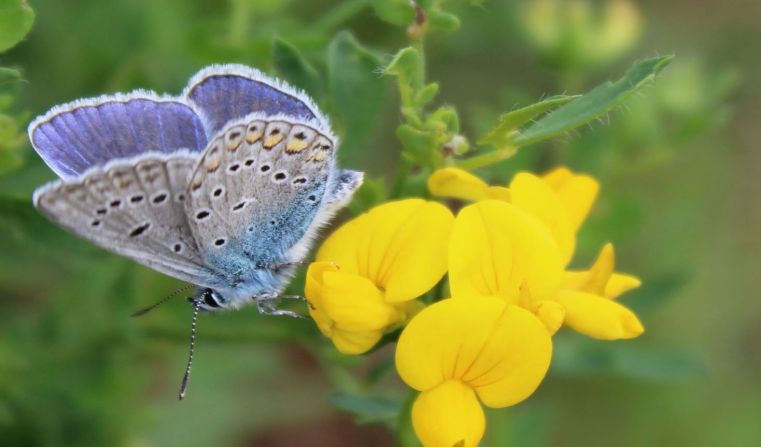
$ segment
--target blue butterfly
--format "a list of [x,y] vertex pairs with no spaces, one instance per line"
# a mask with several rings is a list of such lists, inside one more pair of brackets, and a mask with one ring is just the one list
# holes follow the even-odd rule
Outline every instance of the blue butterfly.
[[[29,137],[37,153],[61,179],[36,189],[33,204],[52,221],[75,234],[106,249],[195,286],[193,327],[199,310],[214,311],[255,303],[263,313],[293,315],[289,311],[275,309],[272,305],[286,287],[295,266],[303,261],[319,228],[348,202],[363,180],[363,173],[335,167],[336,139],[325,116],[305,93],[243,65],[214,65],[198,72],[178,98],[143,90],[76,101],[55,107],[29,125]],[[190,360],[183,383],[182,398],[190,367]]]

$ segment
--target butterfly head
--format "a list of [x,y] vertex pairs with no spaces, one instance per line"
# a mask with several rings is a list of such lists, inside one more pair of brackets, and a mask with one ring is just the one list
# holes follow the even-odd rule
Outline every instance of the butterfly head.
[[227,307],[228,302],[222,295],[222,294],[210,288],[199,288],[194,296],[188,297],[188,301],[193,304],[198,306],[200,310],[208,312],[214,312],[223,310]]

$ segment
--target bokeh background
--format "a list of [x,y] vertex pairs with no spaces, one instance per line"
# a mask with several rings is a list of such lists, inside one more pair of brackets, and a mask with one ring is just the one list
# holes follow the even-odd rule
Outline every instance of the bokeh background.
[[[129,312],[163,297],[182,284],[84,243],[47,222],[30,206],[33,189],[54,177],[29,147],[24,131],[29,119],[56,104],[81,97],[142,87],[177,94],[192,73],[211,62],[242,62],[286,78],[310,92],[331,116],[344,140],[340,162],[379,179],[393,176],[400,147],[393,130],[400,123],[396,86],[378,70],[409,39],[404,27],[394,23],[393,0],[161,0],[28,0],[37,15],[30,35],[0,56],[0,65],[21,70],[24,79],[0,84],[0,446],[388,446],[397,444],[390,430],[403,391],[383,351],[358,360],[337,355],[309,321],[259,317],[255,309],[201,318],[197,354],[187,401],[177,402],[176,391],[186,358],[190,309],[178,300],[136,320]],[[499,114],[551,94],[584,92],[605,79],[616,79],[635,58],[675,53],[675,60],[652,85],[599,123],[528,149],[482,174],[502,184],[518,169],[543,170],[561,163],[599,177],[603,186],[599,202],[582,232],[575,265],[588,265],[604,241],[615,242],[621,270],[642,276],[645,286],[624,299],[642,317],[648,332],[636,341],[599,342],[559,333],[550,375],[534,396],[514,408],[491,413],[485,446],[750,446],[761,440],[761,283],[761,147],[761,59],[759,55],[761,3],[751,0],[720,2],[704,0],[642,1],[542,0],[473,2],[450,0],[441,7],[461,20],[458,31],[430,33],[426,40],[427,78],[441,83],[439,101],[457,108],[464,134],[474,139],[491,127]],[[358,406],[355,397],[374,393],[376,407]],[[289,70],[294,64],[309,65],[308,76]]]

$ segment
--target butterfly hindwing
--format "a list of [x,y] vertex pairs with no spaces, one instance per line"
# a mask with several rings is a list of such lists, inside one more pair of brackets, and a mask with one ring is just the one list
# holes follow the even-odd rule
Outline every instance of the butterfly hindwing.
[[200,285],[216,286],[216,275],[205,266],[186,220],[184,211],[185,191],[189,175],[197,157],[185,152],[169,155],[148,153],[136,159],[114,161],[101,168],[93,168],[77,179],[55,182],[42,187],[35,192],[35,205],[47,217],[73,233],[106,249],[134,260],[171,276]]
[[205,261],[219,270],[238,272],[263,264],[294,261],[288,258],[288,252],[306,233],[322,205],[333,161],[334,145],[332,138],[309,123],[256,115],[228,126],[211,143],[199,160],[191,177],[186,208],[189,223]]
[[76,101],[56,107],[33,122],[29,127],[29,137],[35,149],[46,163],[63,179],[75,179],[93,166],[103,166],[111,160],[123,159],[151,152],[171,153],[184,148],[198,153],[206,147],[207,137],[203,121],[194,108],[179,98],[161,97],[151,92],[138,91],[130,94],[108,96]]

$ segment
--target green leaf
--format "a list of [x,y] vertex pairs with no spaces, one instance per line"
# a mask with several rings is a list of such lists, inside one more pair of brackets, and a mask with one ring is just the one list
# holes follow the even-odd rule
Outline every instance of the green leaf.
[[398,127],[396,131],[397,136],[404,146],[404,150],[403,155],[411,162],[415,165],[421,165],[434,167],[440,165],[442,155],[439,150],[437,136],[431,131],[421,131],[409,125],[405,124]]
[[377,73],[382,65],[380,58],[360,45],[352,35],[345,31],[338,34],[329,46],[328,61],[329,83],[331,96],[343,133],[344,156],[351,165],[351,158],[358,162],[366,158],[361,151],[368,146],[367,142],[374,132],[379,122],[379,117],[387,96],[389,82]]
[[0,52],[8,50],[17,44],[29,31],[34,21],[35,14],[25,0],[0,0]]
[[633,65],[618,82],[608,82],[595,88],[586,94],[576,99],[548,114],[522,132],[511,141],[515,144],[521,146],[532,144],[564,133],[589,122],[603,115],[618,106],[649,82],[672,60],[673,56],[664,56],[643,60]]
[[311,95],[319,97],[322,92],[323,84],[319,72],[305,60],[296,47],[285,41],[278,38],[273,41],[272,55],[274,68],[280,76],[292,84],[305,90]]
[[413,106],[416,93],[423,87],[423,62],[419,51],[411,47],[407,47],[398,52],[384,70],[385,74],[397,77],[403,105],[408,106]]
[[515,135],[514,131],[536,117],[545,113],[554,108],[565,104],[579,97],[577,96],[556,95],[528,106],[507,113],[500,116],[498,124],[477,142],[482,145],[491,144],[498,148],[511,144],[511,137]]
[[0,67],[0,86],[9,83],[19,81],[21,78],[21,73],[18,71],[10,68]]
[[397,26],[405,26],[410,24],[414,21],[415,15],[414,10],[410,4],[409,0],[372,0],[372,5],[378,17],[382,20]]
[[581,338],[575,334],[567,334],[568,336],[555,337],[551,374],[567,377],[583,377],[595,375],[613,375],[644,380],[655,380],[660,381],[681,379],[687,377],[693,377],[704,372],[704,367],[695,355],[685,351],[646,346],[642,341],[630,342],[626,345],[613,346],[595,341]]
[[341,410],[350,413],[355,416],[355,420],[360,424],[376,422],[387,422],[396,421],[401,411],[404,404],[404,397],[386,395],[382,396],[364,396],[343,392],[336,392],[331,396],[330,401],[332,405]]
[[435,9],[428,12],[427,19],[428,25],[430,29],[436,31],[453,32],[458,30],[461,25],[460,19],[456,15]]

